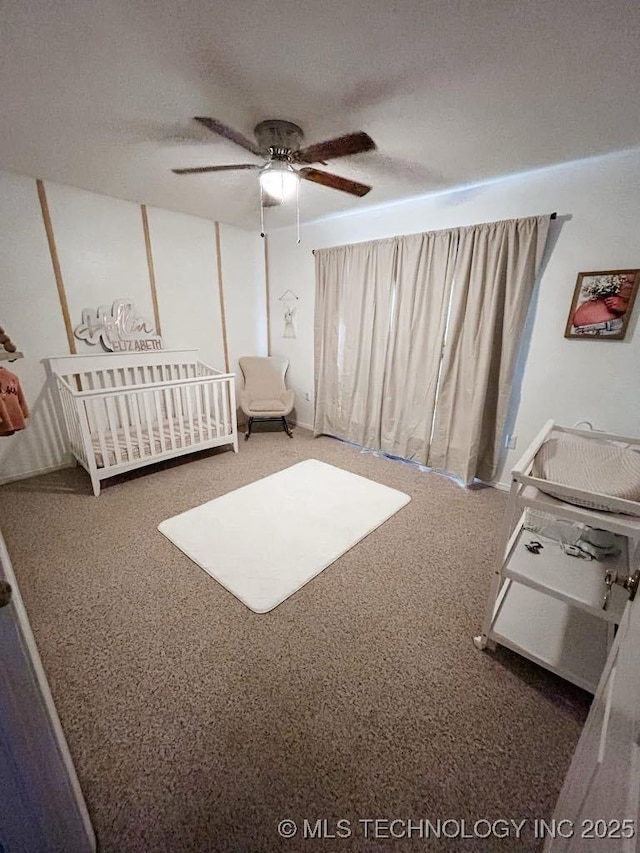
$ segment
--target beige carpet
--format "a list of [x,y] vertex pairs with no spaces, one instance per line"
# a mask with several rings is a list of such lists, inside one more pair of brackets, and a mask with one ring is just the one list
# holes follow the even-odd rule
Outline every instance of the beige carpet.
[[[549,817],[588,708],[588,695],[510,652],[480,653],[473,647],[488,587],[498,525],[507,499],[495,490],[464,491],[447,479],[296,429],[293,441],[280,432],[257,431],[239,452],[216,451],[124,477],[94,499],[86,473],[76,468],[0,488],[1,523],[103,853],[183,853],[211,851],[387,850],[418,849],[481,852],[542,849],[525,828],[523,840],[366,841],[357,830],[349,840],[280,840],[276,826],[283,818],[356,822],[370,818],[529,819]],[[312,456],[410,494],[411,503],[271,613],[256,616],[156,531],[161,520]]]

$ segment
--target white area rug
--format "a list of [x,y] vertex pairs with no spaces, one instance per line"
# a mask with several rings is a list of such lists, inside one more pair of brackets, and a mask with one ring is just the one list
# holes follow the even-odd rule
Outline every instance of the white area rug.
[[162,522],[157,528],[190,558],[256,613],[266,613],[290,596],[410,501],[409,495],[316,460],[307,460]]

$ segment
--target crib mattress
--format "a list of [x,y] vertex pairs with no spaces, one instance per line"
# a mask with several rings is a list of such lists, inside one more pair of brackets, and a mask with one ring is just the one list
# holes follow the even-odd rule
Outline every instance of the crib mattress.
[[[150,431],[145,427],[140,428],[142,443],[140,448],[137,431],[132,427],[130,433],[131,453],[128,449],[124,431],[119,429],[115,434],[106,432],[102,444],[97,434],[92,434],[91,438],[97,467],[102,468],[157,455],[163,452],[160,437],[161,430],[167,451],[181,449],[208,441],[227,434],[226,430],[212,418],[202,417],[202,431],[198,422],[193,423],[193,439],[189,426],[185,423],[184,436],[178,418],[155,423]],[[120,460],[116,454],[116,445],[120,453]],[[103,445],[106,452],[106,463],[103,452]]]

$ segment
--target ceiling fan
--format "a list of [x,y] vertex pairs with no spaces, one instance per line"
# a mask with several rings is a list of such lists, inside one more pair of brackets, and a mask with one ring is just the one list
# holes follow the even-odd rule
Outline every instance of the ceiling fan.
[[262,166],[257,164],[241,164],[173,169],[176,174],[197,174],[220,171],[243,170],[258,170],[263,203],[267,207],[280,204],[296,190],[300,178],[360,197],[364,196],[371,190],[370,186],[304,165],[297,169],[292,165],[319,163],[326,166],[326,161],[377,149],[374,142],[365,132],[356,132],[302,148],[303,130],[297,125],[286,120],[270,119],[260,122],[254,129],[255,143],[216,119],[196,116],[196,120],[213,132],[237,144],[246,150],[266,161]]

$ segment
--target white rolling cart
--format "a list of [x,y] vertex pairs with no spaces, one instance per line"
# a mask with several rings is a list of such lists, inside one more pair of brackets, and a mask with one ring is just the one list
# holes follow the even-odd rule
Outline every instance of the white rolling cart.
[[[507,511],[481,634],[473,639],[477,649],[494,648],[496,643],[509,648],[590,692],[594,693],[626,604],[634,596],[640,577],[640,503],[549,482],[531,474],[534,460],[544,441],[564,434],[640,449],[640,439],[611,434],[565,428],[548,421],[513,470]],[[559,543],[524,528],[527,508],[554,519],[581,523],[595,529],[608,531],[620,536],[621,555],[601,561],[580,559],[566,554]],[[611,512],[571,504],[552,496],[542,489],[589,503],[607,505]],[[525,547],[535,539],[544,547],[534,554]]]

